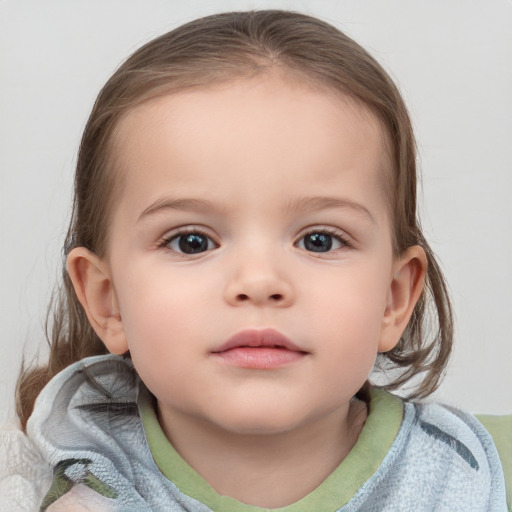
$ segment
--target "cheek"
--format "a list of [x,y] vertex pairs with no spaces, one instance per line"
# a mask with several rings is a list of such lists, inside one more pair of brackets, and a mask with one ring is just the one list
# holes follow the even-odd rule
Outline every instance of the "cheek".
[[181,278],[180,273],[170,272],[170,266],[156,258],[147,258],[147,262],[138,264],[134,262],[124,268],[115,276],[115,280],[120,286],[115,288],[118,295],[120,312],[128,330],[136,332],[138,327],[151,328],[157,329],[171,323],[178,327],[176,324],[186,323],[190,314],[190,304],[197,299],[201,292],[199,283]]
[[331,279],[327,293],[316,294],[310,305],[310,315],[311,325],[316,327],[318,335],[328,349],[324,354],[325,365],[334,370],[329,374],[334,375],[336,365],[343,364],[344,379],[349,381],[352,374],[363,374],[363,382],[366,375],[371,371],[378,349],[387,300],[388,290],[387,278],[382,273],[369,267],[357,272],[353,271],[337,275],[336,279]]
[[[313,275],[308,289],[315,294],[312,298],[312,311],[320,323],[333,330],[343,328],[343,331],[349,330],[353,336],[368,336],[368,334],[375,333],[376,325],[380,326],[387,304],[389,289],[389,279],[386,272],[380,269],[378,263],[375,265],[353,266],[333,271],[325,275],[322,287],[317,280],[317,286]],[[385,262],[381,267],[386,268]]]
[[149,293],[139,289],[138,299],[130,302],[129,307],[126,311],[126,322],[123,322],[129,350],[135,367],[141,378],[152,392],[157,396],[166,396],[170,389],[175,389],[189,378],[193,361],[191,348],[194,345],[190,327],[195,325],[188,303],[180,294],[174,294],[160,282],[159,288]]
[[208,332],[208,326],[213,326],[212,297],[206,282],[200,279],[190,280],[187,273],[183,278],[180,273],[170,272],[168,265],[162,264],[144,265],[138,266],[133,264],[117,277],[122,286],[117,290],[119,298],[119,307],[128,344],[133,358],[156,365],[172,362],[179,358],[183,360],[202,333]]

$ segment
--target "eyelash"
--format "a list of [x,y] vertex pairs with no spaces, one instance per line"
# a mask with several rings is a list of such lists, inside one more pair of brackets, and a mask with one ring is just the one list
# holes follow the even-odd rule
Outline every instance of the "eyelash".
[[[327,227],[316,227],[310,229],[301,235],[298,241],[294,243],[294,246],[298,247],[299,242],[303,241],[308,235],[321,234],[328,235],[339,242],[341,247],[326,251],[311,251],[304,248],[307,252],[320,257],[324,254],[344,249],[351,248],[352,245],[348,237],[336,229]],[[208,239],[217,247],[219,246],[205,231],[192,225],[191,227],[179,228],[171,234],[164,237],[157,245],[158,248],[163,249],[167,249],[182,257],[189,257],[194,255],[194,253],[183,253],[170,248],[169,244],[183,236],[190,234],[196,234]],[[202,254],[212,249],[207,249],[207,250],[196,253],[197,254]]]
[[189,254],[176,251],[167,246],[172,242],[178,239],[183,236],[191,234],[196,234],[208,239],[212,241],[215,246],[218,247],[218,244],[214,241],[212,237],[203,230],[196,227],[193,226],[189,227],[179,228],[171,234],[164,237],[157,245],[158,248],[163,249],[167,249],[180,256],[185,257],[189,257],[194,254]]
[[[307,251],[310,253],[316,254],[317,256],[321,257],[322,254],[330,253],[341,250],[354,247],[353,246],[348,236],[344,234],[337,229],[328,227],[315,227],[308,230],[299,237],[299,242],[305,239],[308,235],[319,234],[323,234],[328,235],[335,239],[339,241],[341,245],[339,248],[327,251],[325,253],[321,252]],[[297,246],[298,242],[295,245]]]

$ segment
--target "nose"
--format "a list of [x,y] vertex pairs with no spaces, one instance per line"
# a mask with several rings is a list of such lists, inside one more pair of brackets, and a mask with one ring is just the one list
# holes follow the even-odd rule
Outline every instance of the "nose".
[[249,255],[239,254],[236,261],[231,267],[231,273],[225,288],[225,300],[231,305],[235,306],[250,305],[280,307],[288,307],[294,302],[295,294],[293,286],[284,268],[280,268],[277,257],[253,254]]

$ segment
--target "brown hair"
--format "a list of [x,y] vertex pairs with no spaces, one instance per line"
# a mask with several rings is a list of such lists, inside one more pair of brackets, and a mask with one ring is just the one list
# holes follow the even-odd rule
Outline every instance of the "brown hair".
[[[387,389],[396,389],[418,374],[423,374],[422,380],[408,395],[412,398],[425,397],[438,387],[451,350],[453,330],[451,307],[444,278],[432,252],[423,236],[416,214],[416,151],[413,131],[406,107],[397,88],[381,66],[360,46],[333,26],[308,16],[286,11],[269,10],[218,14],[193,21],[155,39],[138,50],[120,66],[99,94],[83,134],[76,169],[72,216],[64,247],[64,258],[73,247],[83,246],[103,257],[107,250],[109,220],[118,190],[110,150],[115,129],[123,115],[141,103],[157,96],[193,87],[198,87],[239,77],[256,75],[272,68],[297,76],[302,81],[346,95],[375,114],[383,125],[389,147],[391,166],[387,189],[393,228],[393,248],[396,256],[417,243],[427,252],[428,266],[425,288],[410,321],[397,346],[379,357],[379,367],[385,371],[391,370],[392,379],[383,386]],[[107,353],[106,348],[91,327],[77,298],[65,266],[62,285],[57,291],[50,307],[47,334],[51,349],[47,366],[22,371],[17,388],[17,412],[23,427],[31,413],[35,399],[44,385],[58,372],[73,362],[90,355]]]

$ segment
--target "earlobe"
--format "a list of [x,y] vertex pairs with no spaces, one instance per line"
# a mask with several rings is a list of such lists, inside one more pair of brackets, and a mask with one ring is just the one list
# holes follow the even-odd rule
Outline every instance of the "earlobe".
[[110,273],[106,263],[94,253],[83,247],[76,247],[70,251],[67,260],[67,268],[77,296],[85,311],[91,325],[99,337],[112,353],[121,354],[128,350],[125,334]]
[[400,339],[409,321],[423,289],[427,268],[427,258],[422,246],[412,246],[405,251],[395,263],[393,276],[390,285],[379,345],[378,352],[386,352],[394,348]]

